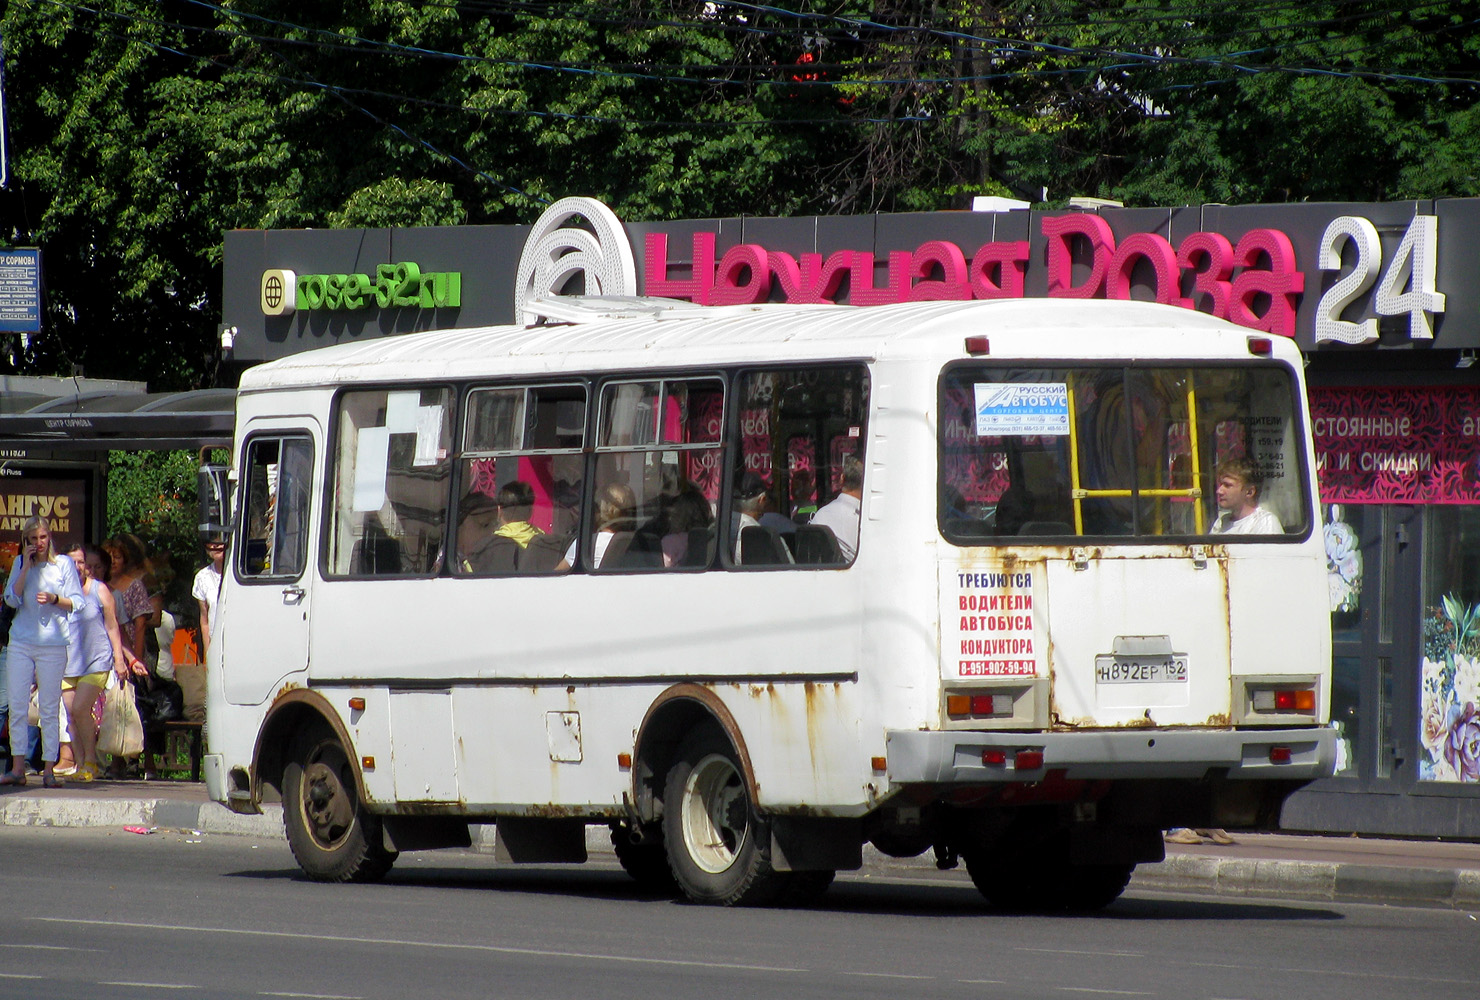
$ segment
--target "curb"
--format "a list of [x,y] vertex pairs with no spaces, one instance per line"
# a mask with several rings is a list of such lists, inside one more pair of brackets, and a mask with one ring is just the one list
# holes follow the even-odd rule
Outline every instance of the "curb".
[[1345,863],[1226,859],[1194,855],[1169,856],[1164,862],[1138,865],[1130,884],[1131,888],[1157,891],[1188,892],[1239,898],[1253,897],[1334,902],[1380,903],[1394,905],[1444,906],[1457,909],[1480,909],[1480,871]]
[[281,806],[267,805],[259,815],[239,815],[214,802],[197,803],[155,799],[47,799],[15,797],[0,804],[0,826],[55,827],[109,827],[138,826],[152,828],[180,828],[205,833],[277,838],[283,837]]

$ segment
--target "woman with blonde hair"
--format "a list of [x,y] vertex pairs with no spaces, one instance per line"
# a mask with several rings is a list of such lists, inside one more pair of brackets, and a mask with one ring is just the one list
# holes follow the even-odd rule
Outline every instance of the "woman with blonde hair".
[[[12,707],[29,703],[32,684],[37,687],[39,720],[42,733],[43,785],[49,789],[63,784],[53,771],[59,755],[61,689],[67,661],[70,627],[68,615],[82,599],[81,584],[72,559],[58,556],[53,546],[50,521],[41,517],[31,517],[23,525],[22,555],[13,562],[3,600],[17,611],[10,630],[8,666],[8,694]],[[0,785],[26,785],[25,756],[13,753],[9,772],[0,777]]]

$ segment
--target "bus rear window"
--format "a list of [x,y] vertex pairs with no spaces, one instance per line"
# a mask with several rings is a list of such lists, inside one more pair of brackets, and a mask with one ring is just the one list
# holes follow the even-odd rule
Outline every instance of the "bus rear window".
[[1292,376],[1283,366],[1126,367],[1121,365],[1018,368],[968,365],[949,369],[941,381],[940,528],[949,541],[969,545],[1025,536],[1115,539],[1227,537],[1233,540],[1283,538],[1308,532],[1310,499],[1305,488],[1303,426]]

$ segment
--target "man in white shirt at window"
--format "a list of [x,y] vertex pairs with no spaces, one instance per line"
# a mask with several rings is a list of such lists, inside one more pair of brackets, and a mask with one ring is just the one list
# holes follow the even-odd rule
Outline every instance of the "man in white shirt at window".
[[1234,458],[1221,463],[1216,472],[1216,501],[1220,512],[1211,528],[1213,534],[1284,535],[1284,529],[1276,514],[1257,504],[1263,479],[1254,463],[1246,458]]
[[832,531],[845,561],[852,562],[856,554],[859,532],[861,508],[861,490],[863,478],[863,466],[859,459],[851,456],[844,459],[841,472],[840,483],[841,492],[830,502],[819,509],[808,523],[825,527]]

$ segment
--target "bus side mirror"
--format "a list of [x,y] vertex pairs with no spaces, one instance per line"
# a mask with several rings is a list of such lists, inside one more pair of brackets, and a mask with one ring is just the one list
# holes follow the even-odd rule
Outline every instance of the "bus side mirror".
[[231,532],[230,489],[227,466],[208,464],[200,467],[198,471],[199,531],[205,537],[224,537]]

